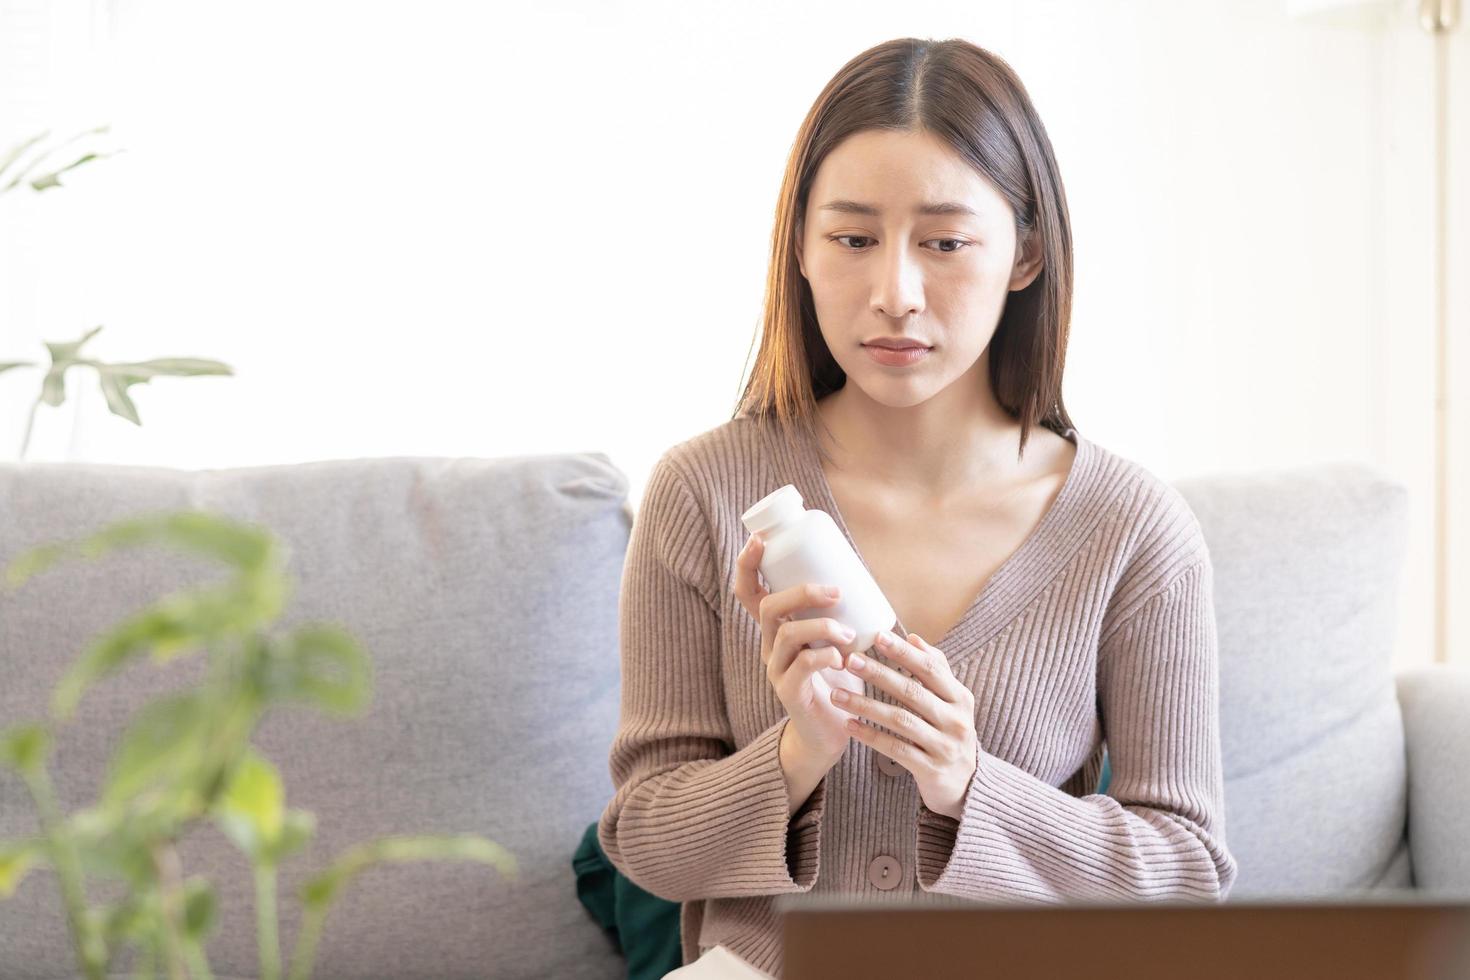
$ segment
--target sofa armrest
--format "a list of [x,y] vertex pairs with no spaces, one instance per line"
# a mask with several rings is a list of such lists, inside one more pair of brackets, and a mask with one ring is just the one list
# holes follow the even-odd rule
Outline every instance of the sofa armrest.
[[1440,664],[1405,669],[1394,676],[1404,725],[1408,775],[1408,835],[1415,885],[1419,889],[1470,894],[1470,668]]

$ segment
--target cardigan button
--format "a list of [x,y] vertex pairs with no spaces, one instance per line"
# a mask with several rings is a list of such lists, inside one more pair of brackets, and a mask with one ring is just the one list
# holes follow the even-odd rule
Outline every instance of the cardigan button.
[[876,887],[885,890],[890,890],[898,886],[902,868],[901,864],[894,858],[886,855],[880,855],[871,862],[867,872],[869,881]]
[[880,771],[886,775],[895,777],[907,771],[899,762],[879,753],[875,753],[877,766]]

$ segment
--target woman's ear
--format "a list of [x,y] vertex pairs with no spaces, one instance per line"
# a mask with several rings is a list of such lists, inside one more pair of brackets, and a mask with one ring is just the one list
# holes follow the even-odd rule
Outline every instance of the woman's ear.
[[1042,269],[1042,261],[1040,235],[1033,230],[1028,232],[1021,243],[1009,287],[1012,292],[1022,290],[1030,286]]

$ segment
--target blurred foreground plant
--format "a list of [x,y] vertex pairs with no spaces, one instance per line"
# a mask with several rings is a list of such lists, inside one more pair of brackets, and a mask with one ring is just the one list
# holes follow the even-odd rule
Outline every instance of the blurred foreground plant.
[[[185,877],[175,844],[194,822],[207,818],[247,855],[254,867],[260,978],[280,978],[276,904],[278,865],[312,838],[316,823],[311,811],[286,809],[280,772],[248,740],[271,704],[304,701],[334,715],[358,716],[371,699],[371,660],[349,633],[329,624],[308,624],[285,636],[266,635],[289,596],[285,547],[266,529],[200,511],[180,511],[118,522],[83,540],[42,546],[17,557],[6,571],[11,590],[65,556],[95,558],[114,548],[156,543],[218,559],[234,570],[223,584],[170,594],[97,638],[63,677],[53,692],[49,719],[0,731],[0,761],[21,773],[40,813],[40,836],[0,843],[0,900],[11,896],[30,867],[48,864],[56,870],[78,960],[88,978],[103,978],[114,955],[129,946],[139,949],[137,976],[151,977],[160,958],[170,978],[211,977],[204,950],[215,919],[214,889],[203,876]],[[66,817],[59,812],[46,764],[56,723],[69,721],[86,689],[147,652],[156,664],[201,650],[210,658],[207,679],[198,687],[156,699],[139,709],[116,747],[98,804]],[[479,835],[386,837],[353,846],[302,887],[303,919],[288,974],[294,980],[310,977],[317,943],[330,905],[353,876],[375,863],[457,858],[489,863],[513,881],[519,876],[513,855]],[[97,908],[87,907],[83,881],[87,873],[122,879],[129,885],[122,900]]]

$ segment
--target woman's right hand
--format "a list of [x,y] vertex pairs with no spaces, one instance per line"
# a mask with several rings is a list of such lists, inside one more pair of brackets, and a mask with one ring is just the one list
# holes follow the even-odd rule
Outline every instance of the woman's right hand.
[[852,651],[853,634],[831,617],[800,619],[791,618],[805,609],[834,605],[841,596],[828,596],[824,583],[799,584],[772,594],[764,587],[758,568],[764,545],[759,535],[752,535],[737,559],[735,594],[746,610],[759,622],[761,631],[761,656],[768,678],[788,714],[801,748],[830,768],[843,756],[852,737],[844,725],[855,715],[836,706],[830,697],[835,686],[864,695],[864,680],[845,669],[846,655]]

